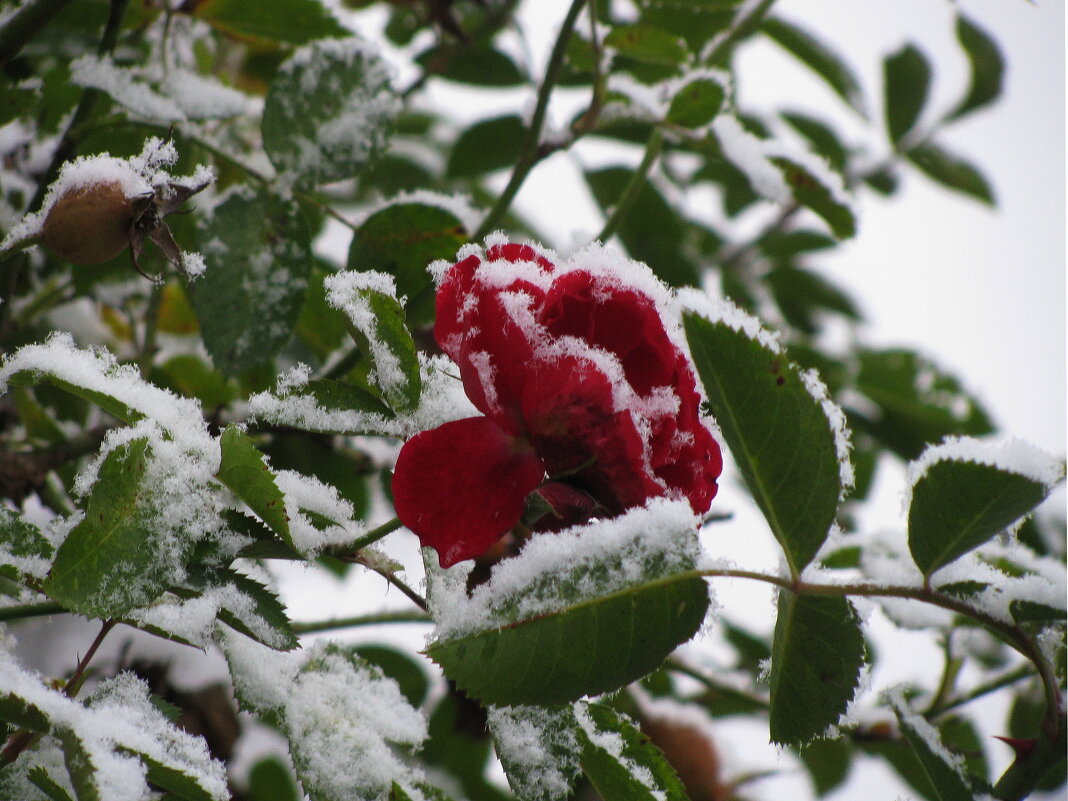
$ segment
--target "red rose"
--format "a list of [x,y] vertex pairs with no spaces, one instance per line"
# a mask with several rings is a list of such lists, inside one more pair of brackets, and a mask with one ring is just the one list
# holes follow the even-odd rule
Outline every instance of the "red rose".
[[580,522],[592,515],[615,516],[656,496],[686,497],[697,514],[708,511],[722,464],[718,446],[700,416],[700,398],[688,359],[666,332],[662,306],[667,292],[646,267],[600,249],[589,249],[561,268],[534,246],[491,241],[487,251],[465,247],[466,256],[439,275],[435,335],[440,346],[458,364],[467,396],[484,416],[456,421],[416,435],[401,449],[393,479],[393,495],[399,519],[419,536],[422,545],[436,548],[442,567],[482,554],[519,521],[528,495],[550,478],[539,494],[558,514],[544,516],[536,528],[555,529]]

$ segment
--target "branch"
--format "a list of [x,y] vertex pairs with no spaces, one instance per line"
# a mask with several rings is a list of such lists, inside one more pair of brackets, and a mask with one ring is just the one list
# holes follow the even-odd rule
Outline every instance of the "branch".
[[427,615],[422,613],[403,611],[392,611],[345,618],[337,618],[301,623],[293,623],[291,627],[296,634],[306,634],[338,629],[370,625],[401,623],[433,623],[432,619]]
[[662,149],[663,143],[663,133],[659,127],[654,127],[653,131],[648,140],[642,161],[632,174],[619,200],[601,231],[596,238],[603,242],[608,240],[616,232],[643,188],[646,180]]
[[481,240],[496,227],[507,212],[514,198],[531,169],[543,157],[539,152],[539,142],[549,100],[561,69],[567,45],[580,11],[586,0],[573,0],[563,22],[554,46],[538,96],[534,113],[520,149],[520,155],[508,184],[478,228],[472,235],[472,241]]

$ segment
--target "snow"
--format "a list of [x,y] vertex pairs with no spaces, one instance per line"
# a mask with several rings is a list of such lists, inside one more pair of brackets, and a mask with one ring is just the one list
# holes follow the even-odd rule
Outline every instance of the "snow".
[[379,334],[379,321],[371,302],[371,293],[377,293],[387,296],[403,307],[404,299],[397,297],[394,279],[388,274],[372,271],[343,271],[326,277],[324,282],[327,292],[327,300],[330,305],[346,314],[351,322],[367,340],[374,369],[373,379],[388,399],[397,391],[402,395],[408,383],[408,378],[398,356],[390,346]]
[[406,438],[449,421],[475,416],[479,413],[466,397],[455,366],[447,357],[440,355],[428,357],[419,352],[422,384],[419,406],[410,413],[389,417],[380,414],[350,409],[330,409],[320,406],[312,395],[300,392],[310,378],[310,370],[299,366],[281,376],[275,391],[255,394],[249,400],[250,413],[257,419],[279,425],[287,425],[314,431],[349,434],[370,434]]
[[634,508],[617,518],[599,521],[553,533],[534,534],[517,556],[496,564],[488,582],[480,585],[468,596],[464,583],[473,563],[468,561],[443,571],[434,567],[434,559],[428,559],[428,600],[437,626],[435,636],[442,641],[554,612],[588,599],[597,598],[634,586],[694,569],[699,557],[698,529],[701,522],[685,500],[674,501],[660,498],[651,500],[646,506]]
[[[336,163],[363,162],[385,146],[388,124],[401,110],[401,102],[392,89],[392,75],[372,44],[357,38],[343,39],[321,39],[299,48],[279,69],[278,79],[295,83],[296,94],[271,93],[267,101],[276,103],[282,120],[293,119],[303,114],[303,106],[308,95],[329,93],[338,112],[330,119],[318,121],[313,138],[307,138],[301,131],[291,128],[285,132],[283,150],[272,152],[272,160],[287,173],[312,176],[331,172],[330,165]],[[359,68],[358,80],[352,80],[352,70]]]
[[685,288],[676,291],[678,305],[681,311],[695,313],[714,323],[722,322],[735,331],[743,334],[748,338],[755,341],[773,354],[780,354],[784,353],[779,333],[766,330],[759,319],[742,310],[727,298],[720,299],[712,298],[699,290]]
[[922,716],[911,709],[905,697],[903,687],[897,687],[886,692],[885,698],[898,715],[902,724],[910,729],[920,738],[931,752],[939,758],[959,776],[962,784],[968,785],[965,776],[965,766],[963,757],[948,750],[942,742],[938,730]]
[[70,732],[78,741],[92,763],[94,778],[100,797],[115,801],[146,801],[150,795],[140,754],[194,779],[210,798],[222,801],[229,798],[224,767],[212,759],[203,740],[178,729],[150,702],[146,683],[131,674],[123,673],[102,682],[83,705],[46,685],[39,677],[21,669],[9,653],[0,649],[0,688],[45,714],[54,732]]
[[[354,520],[356,515],[351,503],[340,496],[336,488],[313,477],[289,470],[277,470],[275,474],[276,484],[283,493],[290,534],[293,545],[301,555],[310,558],[328,547],[348,545],[366,532],[366,526]],[[308,517],[304,512],[310,512],[328,519],[334,524],[321,530]]]
[[834,438],[836,455],[839,467],[840,489],[840,501],[844,499],[854,485],[855,476],[850,454],[852,448],[851,433],[844,411],[830,398],[828,390],[815,369],[799,372],[802,383],[808,393],[820,406],[827,419]]
[[290,742],[296,767],[306,791],[320,797],[386,799],[394,782],[411,787],[422,778],[392,749],[391,744],[416,749],[427,737],[427,724],[422,715],[408,704],[394,681],[373,668],[349,657],[340,647],[321,639],[307,652],[278,653],[237,634],[225,632],[222,642],[241,702],[262,714],[275,714]]
[[237,116],[252,110],[252,102],[244,94],[222,84],[213,78],[180,68],[164,71],[159,64],[125,67],[116,65],[110,56],[83,55],[70,63],[71,83],[104,92],[137,117],[161,123],[178,123],[196,119],[223,119]]
[[1065,463],[1041,449],[1025,441],[1013,438],[1001,441],[984,441],[969,437],[948,437],[941,444],[928,446],[917,459],[909,463],[907,470],[908,489],[904,501],[904,508],[909,509],[912,491],[933,465],[946,461],[956,461],[989,466],[1002,471],[1022,476],[1044,486],[1049,491],[1065,477]]
[[656,779],[648,768],[633,761],[624,754],[626,743],[618,733],[599,729],[589,714],[587,704],[575,704],[575,719],[593,746],[606,752],[635,780],[646,788],[654,801],[666,801],[667,795],[657,784]]
[[520,801],[547,801],[568,797],[573,782],[580,769],[578,760],[579,746],[574,726],[573,706],[559,708],[527,706],[491,707],[487,709],[488,725],[494,737],[498,754],[504,763],[515,767],[508,770],[509,785]]
[[771,152],[764,141],[747,131],[736,118],[728,114],[719,114],[712,122],[711,129],[727,160],[746,175],[755,191],[762,197],[776,203],[785,204],[791,201],[792,194],[781,172],[768,158],[782,154]]

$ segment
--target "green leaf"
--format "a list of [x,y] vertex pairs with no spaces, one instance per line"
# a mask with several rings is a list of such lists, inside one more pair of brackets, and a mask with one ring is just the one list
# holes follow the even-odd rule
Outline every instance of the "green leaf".
[[778,614],[773,641],[770,680],[770,735],[773,742],[791,745],[802,745],[823,735],[829,727],[836,724],[854,695],[865,659],[864,642],[859,619],[850,602],[843,597],[800,595],[782,589],[779,596]]
[[622,55],[642,63],[665,66],[676,66],[685,62],[689,56],[689,51],[684,40],[671,33],[647,24],[628,24],[614,26],[604,38],[604,45],[615,50]]
[[166,362],[154,369],[152,379],[156,385],[170,390],[181,396],[196,398],[205,410],[215,410],[230,403],[236,397],[237,389],[220,372],[211,368],[203,358],[194,354],[180,354],[170,358]]
[[240,191],[232,194],[201,223],[199,234],[200,247],[208,266],[206,273],[190,286],[191,300],[199,321],[204,343],[217,369],[226,375],[233,375],[261,365],[274,358],[289,341],[303,304],[312,257],[308,232],[299,209],[294,203],[280,200],[271,195]]
[[1051,488],[1044,483],[1006,468],[966,461],[946,459],[930,465],[913,487],[909,515],[909,546],[915,563],[926,576],[987,541],[1030,512],[1049,495]]
[[1065,609],[1020,599],[1017,599],[1009,602],[1009,610],[1014,620],[1018,623],[1036,622],[1041,623],[1053,623],[1065,620]]
[[940,801],[973,801],[976,795],[962,772],[959,760],[952,760],[937,731],[919,715],[908,709],[904,698],[896,697],[892,703],[902,733],[918,760],[934,791],[934,797]]
[[450,152],[446,170],[447,177],[462,178],[474,177],[498,169],[514,165],[519,156],[521,145],[526,135],[526,127],[519,116],[507,115],[477,122],[462,133]]
[[[693,636],[703,621],[709,602],[704,579],[681,575],[643,583],[601,598],[580,602],[547,614],[492,630],[434,642],[426,652],[463,691],[484,703],[498,705],[532,704],[543,705],[566,703],[582,697],[615,690],[654,670],[673,649]],[[574,649],[574,643],[583,643],[582,649]]]
[[46,768],[40,765],[36,765],[28,771],[27,777],[30,782],[44,793],[50,801],[73,801],[71,797],[63,787],[51,777]]
[[350,332],[374,366],[373,379],[392,408],[401,412],[410,412],[418,406],[421,392],[420,366],[414,342],[405,322],[404,310],[390,287],[384,287],[381,282],[361,280],[365,273],[348,272],[336,276],[329,284],[328,299],[331,305],[347,313],[350,324]]
[[217,477],[238,497],[274,532],[292,547],[288,517],[285,507],[283,494],[276,484],[274,475],[267,464],[265,458],[245,432],[234,426],[227,426],[220,439],[221,461]]
[[513,796],[486,779],[486,767],[492,748],[492,739],[486,729],[486,713],[480,705],[450,687],[437,703],[430,715],[428,730],[429,736],[423,747],[420,755],[424,764],[432,768],[434,772],[454,778],[464,795],[472,801],[513,801]]
[[226,35],[243,40],[264,40],[300,45],[319,38],[344,36],[349,33],[334,18],[323,4],[314,0],[204,0],[195,4],[193,14]]
[[885,121],[891,142],[897,144],[912,130],[927,103],[931,77],[931,67],[922,52],[909,43],[884,60]]
[[73,611],[92,617],[112,617],[149,602],[164,591],[171,571],[170,557],[163,559],[155,552],[151,528],[146,517],[151,514],[150,489],[144,481],[150,453],[148,438],[139,438],[121,445],[106,455],[99,470],[99,475],[86,500],[84,517],[70,532],[58,550],[51,571],[41,588],[51,597]]
[[853,750],[847,738],[832,739],[817,740],[800,749],[798,755],[808,772],[817,794],[822,797],[841,785],[849,775],[852,764]]
[[51,722],[47,713],[32,702],[22,698],[13,692],[2,692],[0,696],[0,719],[20,728],[39,733],[48,733],[51,728]]
[[284,606],[276,595],[264,585],[234,570],[221,571],[216,581],[241,599],[229,606],[225,606],[218,612],[218,619],[237,631],[273,649],[287,651],[299,647],[299,640],[293,631]]
[[810,209],[826,221],[834,235],[839,239],[848,239],[856,234],[856,219],[853,211],[847,202],[843,199],[822,179],[805,166],[784,157],[775,157],[770,160],[781,172],[796,202]]
[[706,78],[701,78],[685,83],[672,99],[666,118],[667,122],[687,128],[698,128],[711,122],[722,106],[725,96],[725,89],[719,82]]
[[[645,180],[627,216],[618,232],[618,236],[632,257],[648,264],[661,279],[674,287],[699,284],[698,268],[684,251],[683,246],[690,231],[678,214],[649,181]],[[600,207],[607,212],[617,204],[633,172],[624,167],[610,167],[586,173],[586,179]]]
[[133,749],[119,746],[119,751],[129,753],[138,757],[146,769],[146,779],[152,784],[173,794],[184,801],[218,801],[218,796],[211,794],[198,780],[198,776],[186,772],[177,767],[161,762],[146,754]]
[[950,435],[978,436],[993,431],[993,425],[979,403],[963,389],[958,379],[942,370],[925,358],[912,351],[893,349],[882,351],[860,351],[859,356],[860,369],[856,381],[856,388],[878,406],[879,412],[875,418],[857,413],[853,417],[890,448],[905,459],[914,459],[921,453],[927,443],[938,442]]
[[787,322],[807,334],[816,334],[820,328],[818,316],[822,312],[832,311],[854,320],[860,319],[860,314],[849,295],[816,273],[800,268],[783,266],[770,271],[764,279]]
[[56,734],[61,744],[68,773],[78,801],[108,801],[100,795],[97,779],[97,767],[93,762],[91,753],[74,730],[66,726],[57,730]]
[[771,347],[722,321],[715,323],[689,312],[683,316],[686,335],[714,417],[748,487],[784,551],[795,576],[812,559],[824,541],[835,518],[842,489],[835,433],[820,401],[809,392],[796,366]]
[[357,176],[365,165],[386,149],[394,120],[400,109],[385,64],[371,48],[358,39],[318,41],[300,49],[279,69],[265,100],[262,123],[263,146],[278,171],[294,175],[303,185],[318,185]]
[[579,723],[578,733],[582,748],[581,767],[602,798],[618,801],[689,801],[678,775],[661,752],[637,728],[632,721],[604,704],[580,704],[576,709],[576,717]]
[[640,21],[682,37],[686,42],[691,52],[698,53],[717,34],[727,29],[734,19],[742,0],[641,0],[637,4],[640,10]]
[[142,414],[132,409],[117,399],[104,393],[74,384],[58,377],[46,371],[38,370],[24,370],[12,374],[7,381],[11,387],[26,387],[41,384],[50,384],[66,392],[89,401],[95,404],[105,411],[118,419],[128,423],[133,423],[143,418]]
[[971,70],[971,82],[967,93],[946,120],[958,119],[963,116],[988,105],[998,98],[1001,93],[1005,66],[1004,60],[996,41],[985,31],[963,14],[958,14],[956,22],[956,35],[968,59]]
[[862,117],[866,116],[865,102],[860,84],[852,70],[846,62],[828,46],[816,38],[809,32],[778,17],[771,17],[763,21],[761,29],[764,33],[808,67],[826,82],[832,90],[836,93]]
[[810,143],[816,153],[826,159],[830,166],[840,173],[844,173],[849,155],[849,150],[834,130],[824,121],[812,116],[797,112],[783,112],[779,115],[793,128]]
[[928,141],[910,149],[905,156],[926,175],[933,180],[952,190],[963,193],[989,205],[994,206],[996,202],[992,187],[980,171],[974,165],[933,142]]
[[520,86],[526,82],[523,74],[510,57],[488,45],[483,44],[466,43],[440,45],[417,55],[415,62],[431,73],[451,81],[479,86],[503,87]]
[[434,285],[426,267],[437,259],[452,259],[461,245],[467,241],[468,233],[459,219],[452,213],[440,207],[413,202],[390,205],[368,217],[354,235],[348,255],[348,269],[360,271],[376,270],[388,273],[395,278],[398,295],[407,297],[409,319],[413,325],[428,322],[433,319]]
[[299,801],[301,796],[291,772],[278,757],[268,757],[260,760],[253,765],[249,775],[249,784],[246,796],[249,801]]
[[394,416],[391,410],[378,398],[360,387],[339,380],[329,379],[312,379],[300,387],[290,391],[290,395],[310,396],[315,399],[317,406],[327,410],[352,410],[383,415],[389,419]]

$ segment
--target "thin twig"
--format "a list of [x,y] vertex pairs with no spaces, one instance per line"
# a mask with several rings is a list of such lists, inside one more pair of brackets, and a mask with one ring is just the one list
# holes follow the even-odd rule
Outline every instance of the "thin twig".
[[642,161],[632,174],[609,218],[596,238],[603,242],[611,238],[616,232],[644,187],[646,180],[662,150],[663,144],[663,131],[658,127],[654,127],[646,146]]
[[403,611],[395,611],[344,618],[338,618],[300,623],[293,623],[291,627],[296,634],[306,634],[338,629],[372,625],[403,623],[430,623],[434,621],[429,616],[423,613]]
[[506,213],[532,167],[540,160],[539,143],[550,97],[561,69],[567,45],[580,11],[587,0],[573,0],[558,34],[537,99],[535,110],[520,150],[520,155],[506,187],[471,238],[478,241],[494,230]]

